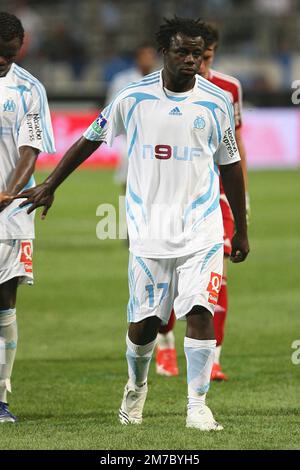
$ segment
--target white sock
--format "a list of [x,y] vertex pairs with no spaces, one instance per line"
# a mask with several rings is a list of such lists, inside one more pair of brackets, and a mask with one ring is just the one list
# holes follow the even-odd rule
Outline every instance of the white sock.
[[11,387],[10,380],[16,353],[17,343],[18,337],[17,332],[16,309],[0,310],[0,338],[2,338],[2,348],[5,344],[5,355],[2,349],[2,357],[4,364],[0,364],[0,401],[7,402],[7,391],[11,392]]
[[216,340],[198,340],[186,337],[184,338],[184,347],[187,363],[188,402],[188,410],[196,406],[205,404],[205,398],[210,385],[210,378],[214,357],[214,353],[216,342]]
[[153,341],[145,345],[137,345],[131,342],[127,333],[126,341],[127,347],[126,356],[128,365],[128,369],[129,381],[134,388],[139,388],[146,385],[149,368],[154,348],[155,348],[156,340]]
[[222,346],[220,345],[218,346],[216,346],[215,350],[214,359],[214,363],[219,364],[220,364],[220,358]]
[[165,334],[158,333],[157,338],[157,345],[159,348],[160,349],[175,349],[175,337],[173,331],[170,331]]

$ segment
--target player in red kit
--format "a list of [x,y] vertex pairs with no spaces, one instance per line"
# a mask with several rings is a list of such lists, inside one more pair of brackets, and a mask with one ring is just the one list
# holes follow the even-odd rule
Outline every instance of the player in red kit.
[[[208,23],[203,23],[203,38],[206,44],[206,49],[204,53],[200,69],[200,75],[227,92],[234,107],[235,131],[236,140],[241,159],[246,193],[246,204],[248,217],[250,212],[249,208],[248,185],[246,157],[246,153],[241,134],[242,121],[241,117],[242,103],[242,90],[240,82],[233,77],[211,69],[219,42],[219,35],[218,31],[215,27]],[[224,192],[221,179],[220,180],[220,203],[222,212],[224,229],[224,263],[222,284],[214,317],[214,323],[216,342],[215,358],[211,376],[211,380],[227,380],[227,375],[222,371],[220,363],[220,357],[224,336],[224,328],[228,309],[227,290],[227,281],[228,259],[231,253],[231,241],[234,231],[234,221],[230,207]],[[178,369],[176,356],[175,341],[173,330],[175,322],[175,316],[173,310],[169,322],[169,323],[161,328],[158,335],[158,345],[156,353],[156,370],[159,375],[172,376],[178,375]]]

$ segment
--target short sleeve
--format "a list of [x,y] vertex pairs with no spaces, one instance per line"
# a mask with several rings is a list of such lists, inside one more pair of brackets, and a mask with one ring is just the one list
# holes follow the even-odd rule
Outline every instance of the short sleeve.
[[217,149],[214,155],[215,162],[219,165],[224,165],[233,163],[239,161],[240,157],[237,145],[235,138],[235,132],[232,127],[232,121],[228,113],[224,114],[221,124],[221,140]]
[[46,92],[41,83],[40,83],[33,88],[29,104],[27,103],[26,111],[21,120],[18,132],[18,138],[17,143],[18,147],[25,146],[30,146],[38,149],[43,152],[50,153],[55,153],[55,148],[53,132],[49,107]]
[[96,141],[103,141],[107,143],[107,145],[112,146],[114,140],[118,135],[122,134],[126,134],[122,112],[122,102],[117,99],[115,99],[111,104],[107,106],[91,124],[84,133],[83,135],[87,140]]

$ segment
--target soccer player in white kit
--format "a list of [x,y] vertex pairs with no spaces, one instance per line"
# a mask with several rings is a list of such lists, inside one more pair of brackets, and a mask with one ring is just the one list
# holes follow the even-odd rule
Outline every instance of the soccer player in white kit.
[[11,390],[11,375],[16,352],[17,342],[16,299],[18,285],[23,283],[28,284],[33,284],[32,263],[32,241],[34,237],[34,213],[28,214],[26,208],[20,208],[18,201],[14,201],[10,198],[24,189],[35,186],[33,175],[36,160],[40,151],[54,152],[53,136],[46,94],[44,89],[40,82],[29,73],[14,63],[23,42],[24,32],[21,22],[12,14],[0,12],[0,349],[0,422],[15,422],[16,418],[9,410],[7,402],[7,392]]
[[186,334],[184,345],[187,362],[188,397],[186,426],[205,431],[223,429],[204,402],[209,386],[215,346],[213,315],[221,285],[223,258],[223,229],[219,198],[219,164],[225,190],[235,218],[236,230],[231,258],[235,262],[243,262],[249,251],[247,235],[244,186],[240,160],[234,136],[232,107],[225,92],[197,75],[204,49],[199,20],[174,18],[162,24],[157,34],[158,46],[163,55],[164,68],[123,89],[91,125],[84,134],[68,151],[51,175],[39,186],[24,193],[28,200],[20,205],[32,203],[30,210],[44,205],[43,218],[51,205],[54,192],[61,182],[104,141],[111,145],[116,135],[126,133],[129,162],[126,198],[126,207],[130,246],[129,275],[128,332],[126,340],[129,379],[126,385],[118,417],[122,424],[140,424],[147,391],[147,375],[159,326],[167,323],[173,304],[177,319],[186,319]]

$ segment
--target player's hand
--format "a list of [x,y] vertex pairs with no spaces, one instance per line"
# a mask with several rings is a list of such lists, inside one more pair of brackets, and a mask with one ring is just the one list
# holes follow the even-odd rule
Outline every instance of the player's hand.
[[20,198],[24,198],[27,200],[20,204],[20,207],[24,207],[30,205],[27,211],[28,215],[29,214],[39,207],[44,207],[43,212],[42,210],[41,218],[44,219],[54,200],[54,194],[47,184],[43,183],[33,188],[26,190],[14,197],[14,199]]
[[233,237],[232,242],[232,249],[230,259],[233,263],[236,263],[243,262],[246,258],[249,252],[249,245],[247,235],[242,236],[237,232],[236,232]]
[[0,192],[0,212],[4,210],[12,201],[13,200],[13,196],[10,194],[6,192]]

